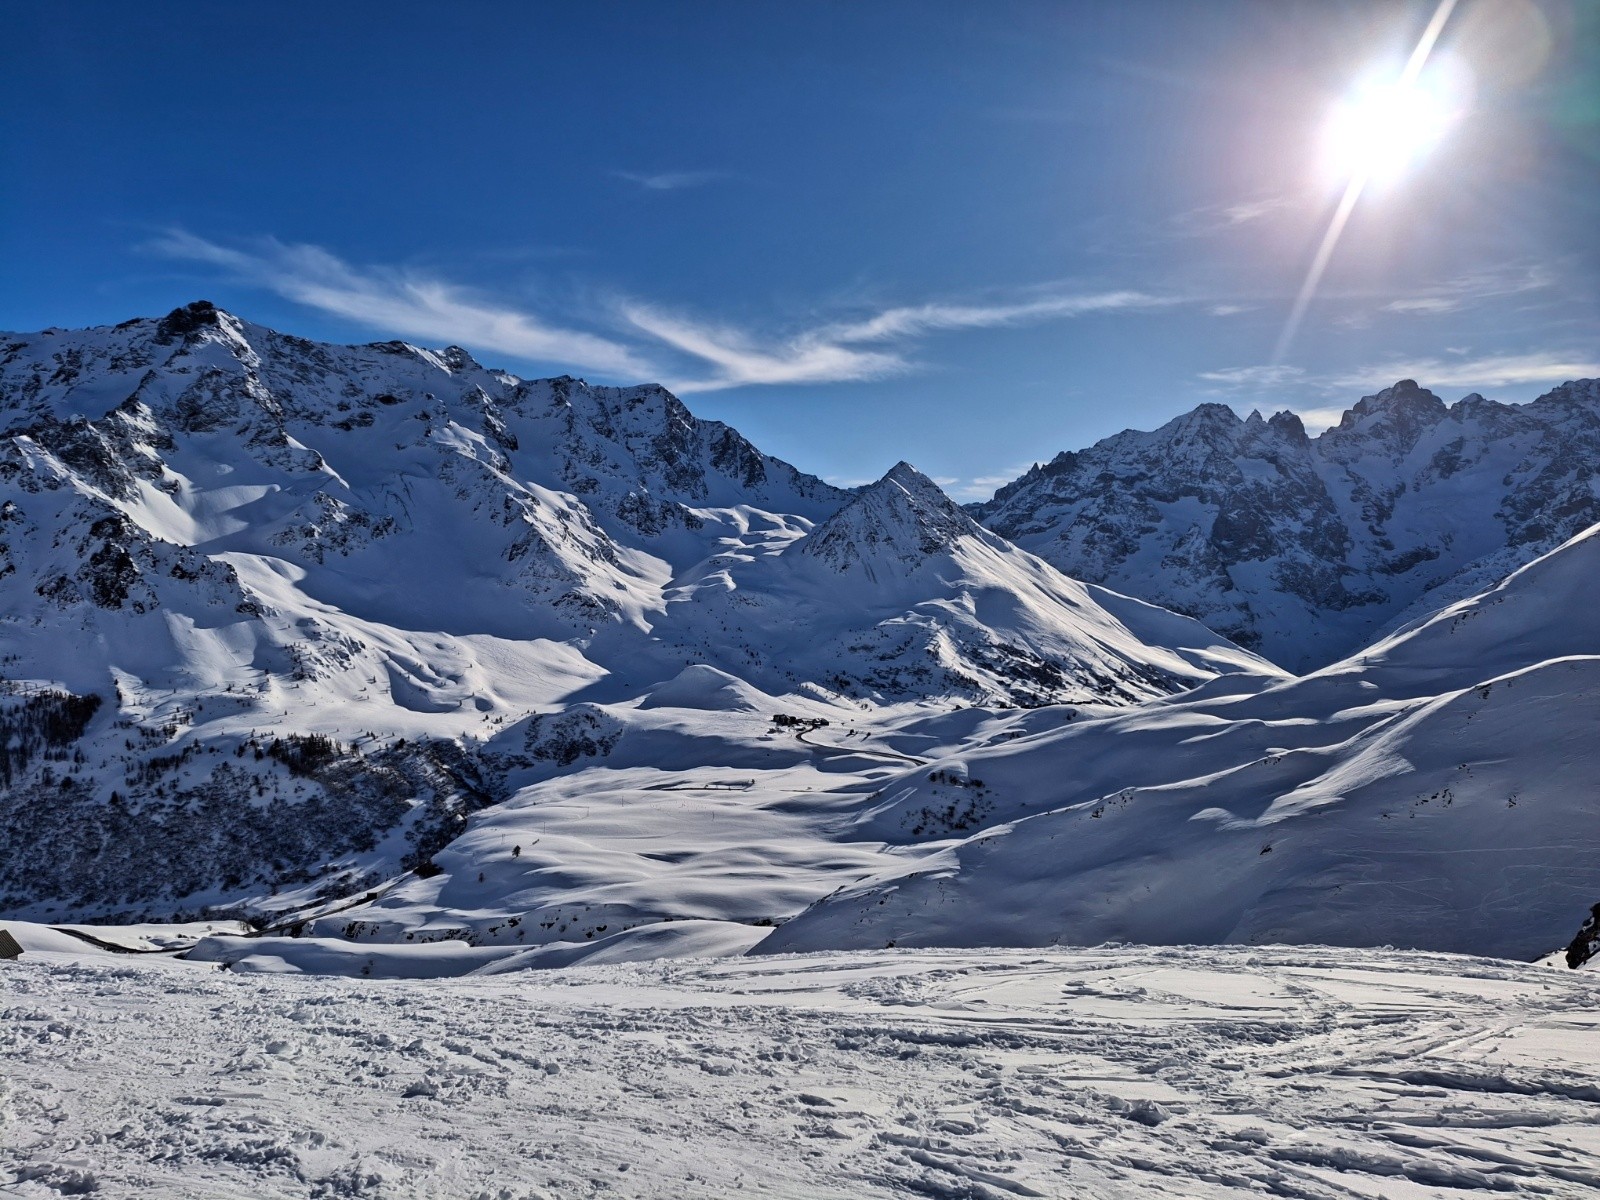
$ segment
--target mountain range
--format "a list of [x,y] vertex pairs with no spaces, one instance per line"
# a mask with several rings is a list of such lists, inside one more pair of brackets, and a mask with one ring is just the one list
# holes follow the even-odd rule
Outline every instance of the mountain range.
[[873,944],[1138,940],[1321,940],[1531,954],[1564,942],[1594,896],[1594,803],[1580,787],[1596,705],[1588,674],[1600,648],[1582,596],[1595,573],[1589,476],[1600,384],[1577,382],[1521,408],[1470,397],[1451,407],[1407,381],[1367,399],[1315,440],[1289,414],[1244,420],[1210,404],[1152,434],[1126,433],[1036,469],[965,511],[906,462],[864,488],[840,489],[764,453],[727,425],[697,418],[665,389],[520,379],[453,348],[313,344],[197,302],[157,319],[0,338],[0,913],[50,923],[199,917],[249,920],[190,949],[240,969],[446,974],[619,958]]
[[1074,577],[1113,588],[1192,616],[1293,671],[1318,668],[1419,617],[1480,590],[1600,520],[1600,380],[1569,381],[1526,405],[1501,404],[1473,393],[1450,405],[1409,379],[1357,401],[1333,427],[1312,438],[1292,411],[1241,419],[1225,404],[1204,404],[1152,432],[1127,431],[1036,466],[972,510],[984,524]]

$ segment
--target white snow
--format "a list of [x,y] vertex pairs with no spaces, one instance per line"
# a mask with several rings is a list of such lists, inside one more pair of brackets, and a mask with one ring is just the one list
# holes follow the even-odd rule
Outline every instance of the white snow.
[[1586,466],[1600,449],[1600,379],[1565,382],[1529,405],[1501,404],[1473,394],[1450,406],[1409,379],[1358,401],[1334,428],[1310,438],[1292,412],[1242,420],[1222,404],[1207,403],[1151,432],[1128,430],[1029,472],[979,508],[984,522],[1073,577],[1107,585],[1197,617],[1295,670],[1311,669],[1352,653],[1381,635],[1481,590],[1600,519],[1600,506]]
[[1297,1197],[1303,1200],[1437,1200],[1467,1192],[1578,1198],[1600,1190],[1595,975],[1484,959],[1372,950],[1123,947],[1048,951],[888,951],[607,965],[450,980],[393,982],[226,973],[209,964],[106,954],[30,952],[0,967],[0,1191],[12,1196],[313,1197],[766,1197],[814,1200],[874,1197]]
[[[1600,570],[1599,526],[1518,571],[1498,586],[1352,658],[1300,679],[1243,690],[1206,691],[965,752],[885,781],[856,835],[925,845],[932,853],[840,890],[775,932],[761,951],[904,945],[1037,945],[1125,940],[1144,942],[1312,942],[1362,946],[1388,944],[1531,959],[1570,938],[1600,890],[1600,800],[1591,783],[1600,767],[1600,609],[1592,601]],[[932,840],[956,830],[967,836],[942,849]]]

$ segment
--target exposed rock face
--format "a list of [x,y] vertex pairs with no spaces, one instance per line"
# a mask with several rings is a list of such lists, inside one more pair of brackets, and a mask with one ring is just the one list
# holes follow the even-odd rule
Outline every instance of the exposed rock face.
[[1565,958],[1569,968],[1576,969],[1588,962],[1600,949],[1600,904],[1596,904],[1567,948]]
[[986,525],[1071,574],[1188,614],[1294,670],[1309,669],[1354,651],[1381,632],[1479,589],[1600,520],[1600,380],[1567,383],[1528,405],[1505,405],[1473,394],[1450,406],[1409,379],[1357,402],[1335,427],[1311,439],[1293,413],[1240,418],[1224,405],[1206,404],[1151,433],[1129,431],[1035,467],[972,511]]

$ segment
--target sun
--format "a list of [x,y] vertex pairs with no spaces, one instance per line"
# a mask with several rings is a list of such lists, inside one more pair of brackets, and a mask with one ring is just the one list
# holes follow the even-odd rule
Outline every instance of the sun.
[[1341,179],[1385,180],[1401,174],[1442,139],[1455,119],[1454,107],[1440,89],[1420,80],[1407,83],[1369,84],[1360,87],[1335,108],[1327,127],[1325,152],[1327,167]]

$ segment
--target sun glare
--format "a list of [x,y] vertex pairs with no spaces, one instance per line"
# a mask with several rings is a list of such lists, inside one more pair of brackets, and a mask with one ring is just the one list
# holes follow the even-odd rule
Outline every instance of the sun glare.
[[1329,167],[1342,179],[1364,178],[1376,181],[1394,177],[1416,162],[1444,136],[1454,119],[1453,106],[1440,91],[1421,81],[1408,84],[1367,85],[1338,105],[1328,125],[1326,153]]

